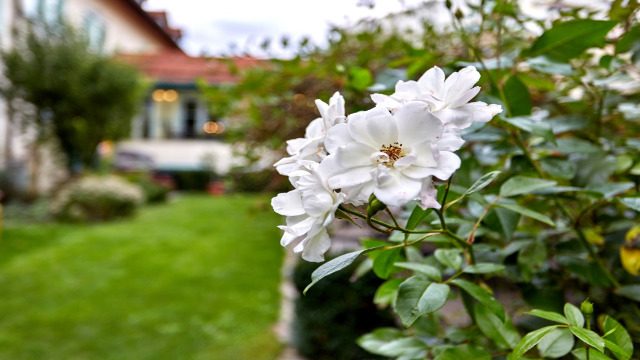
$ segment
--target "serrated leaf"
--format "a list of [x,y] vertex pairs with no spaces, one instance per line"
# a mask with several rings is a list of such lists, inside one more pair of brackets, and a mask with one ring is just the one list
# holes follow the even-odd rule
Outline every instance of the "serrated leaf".
[[604,341],[598,334],[591,330],[575,326],[570,326],[569,329],[572,333],[582,341],[602,353],[604,352]]
[[459,278],[451,281],[451,284],[455,285],[463,290],[477,301],[485,306],[502,321],[505,321],[505,314],[503,306],[496,300],[490,292],[480,286],[466,280],[460,279]]
[[518,195],[531,193],[537,190],[555,186],[557,182],[553,181],[547,180],[522,176],[514,176],[501,185],[499,194],[503,197],[508,197]]
[[629,208],[634,210],[640,212],[640,197],[629,197],[627,198],[623,198],[619,199],[621,203],[628,207]]
[[406,229],[411,230],[413,230],[428,216],[432,209],[422,209],[417,203],[407,221],[406,228]]
[[583,327],[585,320],[583,315],[581,311],[577,307],[570,303],[566,303],[564,307],[564,314],[567,319],[570,325],[579,327]]
[[572,349],[575,343],[572,333],[568,329],[564,328],[562,329],[556,329],[544,336],[538,344],[538,348],[540,355],[546,358],[559,358],[569,353]]
[[520,79],[517,75],[511,75],[507,80],[504,86],[503,92],[506,102],[508,113],[510,117],[526,115],[531,115],[532,103],[528,88]]
[[437,249],[434,253],[435,258],[442,264],[450,268],[457,270],[459,270],[462,264],[463,260],[460,254],[460,250],[456,249]]
[[[618,360],[626,360],[630,359],[633,353],[633,343],[629,334],[625,328],[617,321],[609,316],[606,315],[599,317],[599,324],[603,332],[608,334],[604,336],[605,342],[605,346],[612,351]],[[619,349],[614,349],[613,343]]]
[[554,312],[535,309],[530,311],[527,314],[548,320],[564,324],[569,324],[569,320],[560,314],[555,312]]
[[542,339],[545,336],[559,327],[559,325],[550,325],[552,326],[547,326],[526,334],[518,344],[517,344],[512,353],[507,359],[516,360],[521,358],[525,353],[538,344]]
[[362,249],[360,250],[341,255],[325,263],[320,266],[312,273],[311,278],[311,283],[304,289],[303,294],[304,294],[314,285],[319,281],[325,277],[343,269],[347,267],[353,263],[361,254],[370,249]]
[[504,208],[518,213],[522,215],[542,222],[551,226],[556,226],[552,219],[547,216],[534,211],[514,203],[508,203],[499,201],[496,206]]
[[398,248],[394,249],[383,251],[378,254],[373,261],[373,270],[376,275],[382,279],[386,279],[390,276],[394,269],[394,265],[397,260],[400,259],[402,249]]
[[500,175],[501,171],[492,171],[482,176],[471,185],[463,194],[468,195],[479,191],[483,189],[489,185]]
[[401,283],[398,290],[398,295],[395,307],[395,310],[404,326],[410,326],[422,315],[435,311],[442,307],[446,302],[449,290],[449,286],[442,284],[434,283],[417,276],[413,276]]
[[395,266],[405,269],[411,270],[418,273],[426,275],[430,280],[437,281],[441,281],[442,279],[440,270],[433,266],[421,263],[409,262],[396,262]]
[[403,279],[389,279],[379,286],[374,295],[373,301],[376,305],[381,306],[387,306],[394,303],[400,283],[402,283]]
[[616,21],[604,21],[588,19],[578,19],[554,24],[552,28],[546,31],[537,39],[526,53],[527,56],[532,57],[544,55],[553,60],[565,62],[581,54],[589,48],[604,45],[605,37],[610,30],[616,25]]
[[489,311],[487,307],[477,302],[474,306],[474,314],[477,325],[484,334],[495,342],[499,347],[511,349],[517,345],[521,338],[519,334],[509,319],[505,321],[500,320],[496,315]]
[[463,272],[467,273],[476,274],[482,274],[493,273],[497,272],[504,271],[505,266],[501,264],[489,263],[476,263],[476,264],[468,266],[463,269]]

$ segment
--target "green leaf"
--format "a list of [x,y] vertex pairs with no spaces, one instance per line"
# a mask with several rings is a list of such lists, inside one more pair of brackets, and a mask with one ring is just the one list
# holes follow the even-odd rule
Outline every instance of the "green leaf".
[[519,334],[509,319],[503,322],[496,315],[489,311],[487,307],[477,302],[474,306],[474,314],[476,323],[482,332],[496,343],[499,347],[512,349],[517,345],[521,338]]
[[507,80],[504,86],[503,92],[506,102],[508,113],[510,117],[526,115],[531,114],[532,102],[527,86],[519,79],[517,75],[511,75]]
[[501,321],[505,321],[505,314],[503,306],[496,300],[490,292],[480,286],[466,280],[460,279],[459,278],[451,281],[451,284],[455,285],[463,290],[472,297],[480,303],[487,307],[488,310],[497,316]]
[[458,249],[437,249],[434,253],[435,258],[442,264],[450,268],[457,270],[459,270],[462,264],[463,260],[460,254],[461,251]]
[[590,348],[588,349],[589,351],[589,357],[585,356],[587,352],[585,348],[579,348],[572,351],[572,354],[576,359],[581,360],[611,360],[611,358],[604,354],[594,349]]
[[555,137],[551,126],[548,122],[542,121],[537,121],[524,117],[511,117],[509,118],[502,118],[502,120],[522,130],[530,133],[534,135],[542,137],[548,141],[555,141]]
[[418,305],[418,311],[421,315],[430,313],[436,311],[442,307],[446,303],[450,288],[448,285],[440,283],[431,283],[427,288],[419,300]]
[[575,326],[570,326],[569,329],[572,333],[582,341],[602,353],[604,352],[604,341],[598,334],[591,330]]
[[474,182],[463,194],[468,195],[479,191],[483,189],[489,185],[500,175],[501,171],[493,171],[484,175]]
[[562,329],[555,329],[542,338],[538,345],[538,349],[542,357],[557,358],[561,357],[569,353],[572,349],[575,343],[572,333],[568,329],[564,328]]
[[640,197],[630,197],[626,198],[623,198],[619,199],[620,202],[629,208],[634,210],[640,212]]
[[600,327],[605,334],[604,338],[606,347],[613,352],[616,357],[620,360],[626,360],[630,359],[633,353],[633,343],[629,334],[625,328],[617,321],[609,316],[606,315],[599,317],[599,321]]
[[585,320],[583,315],[579,308],[570,303],[566,303],[564,307],[564,315],[568,320],[570,325],[579,327],[583,327]]
[[356,89],[361,91],[366,89],[370,85],[371,85],[373,81],[373,77],[368,69],[356,66],[351,68],[349,72],[349,85]]
[[402,333],[396,329],[390,328],[379,328],[372,332],[361,337],[357,340],[357,344],[369,352],[375,354],[390,357],[405,357],[410,359],[419,358],[425,358],[427,350],[426,345],[417,338],[409,337],[403,337]]
[[529,57],[544,55],[553,60],[564,62],[578,56],[589,48],[602,46],[605,42],[605,37],[610,30],[618,23],[614,21],[603,21],[588,19],[578,19],[555,24],[552,28],[544,32],[539,38],[535,40],[531,48],[524,54]]
[[417,276],[413,276],[404,281],[399,287],[395,310],[404,326],[410,326],[422,315],[436,311],[443,306],[446,302],[449,290],[449,286],[444,284],[434,283]]
[[548,320],[564,324],[569,324],[569,320],[560,314],[555,312],[554,312],[535,309],[528,312],[527,313],[527,314]]
[[489,263],[476,263],[476,264],[468,266],[463,269],[463,272],[467,273],[476,274],[482,274],[500,272],[505,270],[505,266],[501,264]]
[[492,211],[494,211],[499,221],[501,230],[507,240],[511,240],[520,220],[521,216],[517,213],[506,209],[496,208]]
[[609,340],[606,339],[604,340],[605,344],[605,348],[612,352],[617,359],[620,360],[629,360],[632,354],[627,352],[615,343]]
[[325,277],[343,269],[347,267],[353,263],[361,254],[370,249],[362,249],[360,250],[341,255],[325,263],[320,266],[312,273],[311,278],[311,283],[304,289],[303,294],[304,294],[314,285],[319,281]]
[[406,269],[412,270],[415,272],[426,275],[430,280],[437,281],[441,281],[442,279],[440,270],[433,266],[421,263],[409,262],[396,262],[395,266]]
[[491,360],[492,358],[488,352],[482,348],[467,344],[462,345],[458,345],[454,347],[449,347],[435,356],[434,360],[460,360],[464,359],[483,360]]
[[379,286],[374,295],[373,301],[376,305],[381,306],[387,306],[394,303],[396,298],[399,286],[403,280],[401,279],[389,279]]
[[524,194],[531,193],[537,190],[555,186],[557,182],[553,181],[547,180],[522,176],[514,176],[501,185],[499,194],[503,197],[507,197]]
[[514,203],[510,203],[499,201],[496,206],[510,210],[518,213],[522,215],[536,220],[542,222],[551,226],[556,226],[552,219],[547,216],[534,211]]
[[414,230],[428,215],[431,211],[433,209],[423,209],[417,204],[416,204],[408,220],[407,219],[406,229],[410,230]]
[[640,302],[640,285],[628,285],[617,288],[614,292],[618,295]]
[[386,279],[390,276],[394,269],[394,264],[401,256],[402,249],[398,248],[394,248],[396,249],[386,250],[378,253],[373,262],[373,270],[376,275],[382,279]]
[[573,72],[571,65],[565,63],[555,62],[550,60],[543,56],[532,58],[527,60],[527,62],[531,68],[535,70],[546,74],[572,76]]
[[544,327],[529,333],[524,336],[521,341],[517,344],[512,353],[507,359],[516,360],[521,358],[525,353],[538,344],[545,336],[559,327],[559,325],[552,325],[550,326]]
[[634,46],[640,42],[640,25],[635,25],[626,33],[620,39],[616,44],[616,53],[623,53],[632,50]]
[[595,185],[589,186],[584,189],[591,192],[595,192],[602,195],[602,197],[606,198],[610,198],[625,192],[630,189],[634,188],[634,183],[630,182],[625,182],[623,183],[610,183],[599,185]]

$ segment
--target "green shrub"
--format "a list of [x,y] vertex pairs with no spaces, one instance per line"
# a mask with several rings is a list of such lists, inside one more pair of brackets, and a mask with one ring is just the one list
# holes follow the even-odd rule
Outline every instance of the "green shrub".
[[113,176],[86,176],[69,184],[60,191],[51,203],[51,211],[53,216],[61,220],[78,222],[105,221],[117,218],[131,216],[139,205],[144,201],[144,195],[140,187],[134,185],[119,177]]
[[372,300],[377,287],[383,282],[370,273],[354,282],[350,280],[351,272],[345,271],[332,275],[314,286],[305,296],[301,293],[308,284],[309,277],[318,264],[299,262],[294,271],[293,278],[296,288],[300,294],[295,304],[295,318],[293,326],[294,342],[299,353],[307,358],[316,360],[331,359],[350,360],[379,359],[380,357],[367,353],[356,344],[356,338],[378,327],[394,325],[390,312],[377,309]]
[[278,191],[288,191],[290,186],[286,178],[280,175],[272,168],[255,171],[248,171],[244,168],[235,168],[230,171],[229,176],[232,183],[232,189],[237,192],[247,192]]
[[149,204],[165,202],[171,189],[167,186],[160,183],[152,178],[151,175],[145,172],[133,172],[131,173],[123,174],[121,175],[131,182],[140,187],[144,194],[145,202]]

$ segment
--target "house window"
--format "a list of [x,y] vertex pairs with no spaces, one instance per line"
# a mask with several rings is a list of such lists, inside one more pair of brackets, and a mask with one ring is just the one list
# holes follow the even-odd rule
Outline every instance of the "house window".
[[90,48],[95,51],[99,52],[103,50],[105,41],[106,33],[106,27],[104,22],[101,17],[97,14],[93,12],[88,12],[84,19],[84,27],[85,31],[89,44]]
[[22,8],[24,12],[24,15],[28,18],[33,18],[31,19],[37,18],[39,5],[40,0],[23,0],[22,3]]
[[37,15],[41,19],[47,23],[52,25],[61,23],[63,19],[63,11],[64,0],[38,0]]
[[184,108],[184,138],[194,138],[196,135],[196,115],[197,105],[195,101],[191,100],[185,103]]

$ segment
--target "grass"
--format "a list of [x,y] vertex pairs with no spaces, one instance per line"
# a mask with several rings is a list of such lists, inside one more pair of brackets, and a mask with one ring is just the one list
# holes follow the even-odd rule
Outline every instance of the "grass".
[[278,286],[283,253],[278,244],[277,217],[270,212],[265,197],[237,196],[215,198],[200,196],[185,196],[170,204],[144,209],[132,220],[100,225],[22,224],[6,224],[0,244],[0,359],[275,359],[280,348],[271,328],[277,320],[279,300]]

